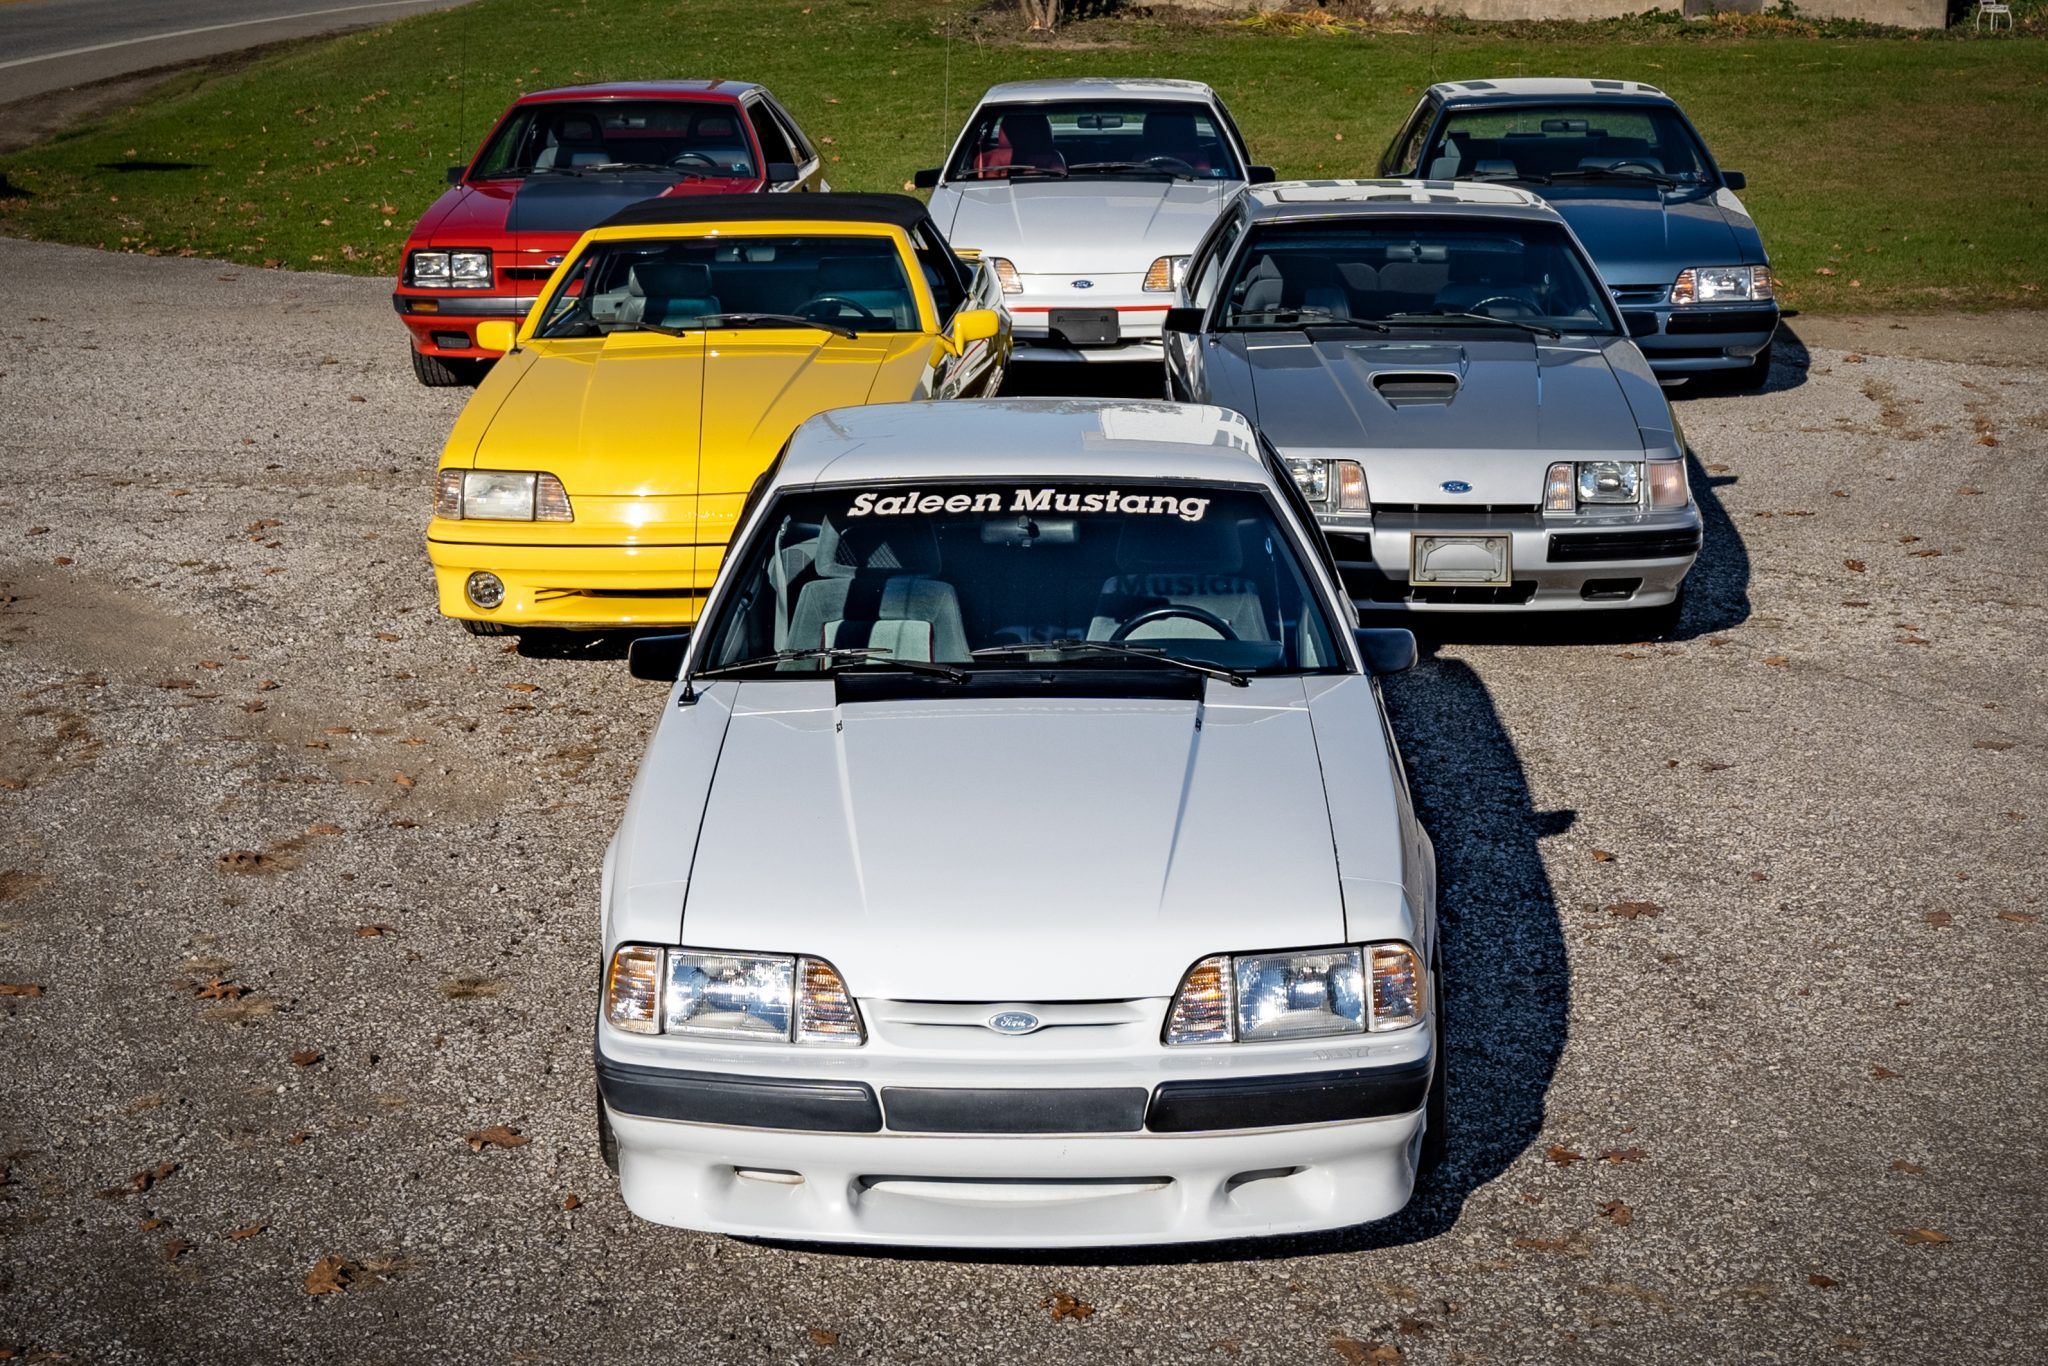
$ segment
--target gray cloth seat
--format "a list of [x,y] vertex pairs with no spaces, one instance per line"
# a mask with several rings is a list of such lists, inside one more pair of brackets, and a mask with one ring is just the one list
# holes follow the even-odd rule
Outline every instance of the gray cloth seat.
[[555,144],[542,150],[534,159],[536,169],[546,169],[604,164],[612,159],[596,121],[586,117],[572,116],[563,119],[557,129]]
[[[1090,640],[1109,640],[1121,624],[1144,611],[1163,606],[1193,607],[1224,620],[1239,640],[1264,641],[1272,638],[1267,624],[1264,597],[1257,582],[1245,573],[1238,524],[1229,520],[1184,523],[1175,518],[1136,517],[1127,522],[1118,535],[1117,574],[1104,583],[1087,633]],[[1214,639],[1213,630],[1187,618],[1172,618],[1141,628],[1127,639]]]
[[[813,299],[840,298],[864,308],[876,318],[890,321],[897,330],[917,330],[918,325],[913,302],[898,264],[887,256],[824,256],[819,263]],[[857,314],[844,314],[857,330],[861,320]]]
[[[820,576],[803,584],[790,615],[788,648],[876,646],[888,650],[895,658],[965,662],[970,655],[954,586],[938,578],[939,549],[932,529],[922,522],[891,525],[870,522],[841,528],[829,522],[820,528],[812,571]],[[808,661],[794,667],[810,669]]]
[[718,298],[712,292],[708,266],[687,262],[643,261],[630,267],[627,284],[627,300],[617,320],[627,324],[644,322],[665,326],[686,326],[705,316],[722,312]]

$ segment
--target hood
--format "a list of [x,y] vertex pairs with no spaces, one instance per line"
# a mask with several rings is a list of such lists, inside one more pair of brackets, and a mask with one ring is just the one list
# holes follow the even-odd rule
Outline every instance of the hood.
[[[849,339],[818,333],[724,331],[673,338],[651,333],[615,333],[601,340],[530,343],[523,351],[524,368],[501,400],[476,448],[475,463],[484,468],[549,469],[576,495],[646,496],[745,491],[798,424],[824,409],[867,403],[885,366],[916,361],[930,341],[921,334],[872,334]],[[718,454],[700,470],[700,451]]]
[[1600,350],[1538,344],[1536,339],[1468,338],[1460,341],[1342,340],[1308,341],[1298,334],[1232,334],[1209,357],[1210,366],[1241,368],[1237,390],[1250,389],[1258,427],[1285,453],[1364,454],[1369,495],[1376,504],[1443,504],[1442,482],[1452,478],[1472,485],[1459,501],[1534,505],[1540,500],[1545,469],[1552,460],[1608,452],[1641,460],[1644,446],[1636,417],[1604,354]]
[[1010,258],[1022,273],[1141,271],[1158,256],[1191,254],[1238,181],[1117,180],[1087,178],[1068,181],[972,182],[935,191],[931,210],[950,244]]
[[[1300,679],[1271,679],[1244,690],[1211,688],[1208,700],[934,699],[835,705],[830,683],[742,683],[717,758],[683,908],[680,942],[711,947],[812,953],[830,959],[862,998],[1015,1002],[1130,999],[1171,995],[1188,967],[1210,953],[1342,943],[1346,924],[1315,736]],[[1384,878],[1398,882],[1399,836],[1389,833]],[[1346,762],[1385,765],[1383,752],[1367,751]]]
[[1554,185],[1537,187],[1546,201],[1565,218],[1593,258],[1604,280],[1612,287],[1669,285],[1681,269],[1698,266],[1739,264],[1764,260],[1753,228],[1739,235],[1711,193],[1695,191],[1665,196],[1656,186],[1634,187],[1601,182],[1596,185]]
[[435,247],[500,246],[514,238],[521,249],[561,251],[574,244],[581,234],[625,207],[653,198],[744,191],[755,187],[756,181],[697,180],[659,172],[552,176],[483,181],[455,187],[441,197],[416,226],[414,238]]

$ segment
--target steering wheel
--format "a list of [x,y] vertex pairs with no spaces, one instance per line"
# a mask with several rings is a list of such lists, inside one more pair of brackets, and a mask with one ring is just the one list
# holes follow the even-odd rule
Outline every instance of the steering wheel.
[[1110,637],[1112,643],[1124,642],[1139,628],[1154,622],[1176,618],[1183,618],[1197,622],[1216,632],[1220,640],[1235,641],[1241,639],[1228,623],[1216,614],[1195,606],[1169,604],[1145,610],[1119,624]]
[[669,165],[678,167],[687,162],[693,162],[715,171],[722,169],[714,159],[702,152],[691,150],[685,150],[670,158]]
[[1199,174],[1193,164],[1180,158],[1164,155],[1147,157],[1144,164],[1148,167],[1194,176]]
[[1660,177],[1667,174],[1661,166],[1643,159],[1625,159],[1617,160],[1608,166],[1608,170],[1621,170],[1625,168],[1635,168]]
[[1496,295],[1482,299],[1469,306],[1469,311],[1477,313],[1483,312],[1491,305],[1504,304],[1516,311],[1529,316],[1538,316],[1542,311],[1529,301],[1518,296],[1506,295]]
[[830,314],[835,317],[851,312],[863,319],[874,320],[878,315],[857,301],[839,295],[824,295],[811,300],[797,310],[797,316],[809,318],[816,314],[824,313],[826,305],[831,305]]

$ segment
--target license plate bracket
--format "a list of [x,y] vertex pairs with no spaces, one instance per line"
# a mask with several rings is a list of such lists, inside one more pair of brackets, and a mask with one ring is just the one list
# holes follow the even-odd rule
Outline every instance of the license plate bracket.
[[1115,345],[1121,342],[1119,317],[1114,309],[1050,309],[1048,317],[1048,329],[1055,339],[1075,347]]
[[1412,585],[1478,587],[1506,587],[1512,583],[1512,536],[1500,533],[1419,533],[1412,535],[1409,580]]

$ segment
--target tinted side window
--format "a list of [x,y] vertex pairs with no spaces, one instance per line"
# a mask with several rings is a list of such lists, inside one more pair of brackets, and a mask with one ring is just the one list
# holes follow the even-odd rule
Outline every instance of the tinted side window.
[[769,107],[795,153],[795,160],[800,163],[807,163],[816,158],[816,153],[787,111],[771,99],[765,99],[764,104]]
[[921,225],[910,230],[909,236],[914,251],[932,294],[939,322],[943,325],[966,300],[967,284],[957,258],[950,252],[936,245],[930,233]]
[[796,163],[798,159],[787,137],[776,120],[761,102],[751,102],[746,106],[748,117],[760,146],[764,161],[768,163]]
[[1425,100],[1416,110],[1408,123],[1383,155],[1381,174],[1391,176],[1406,175],[1415,170],[1421,139],[1434,120],[1438,107],[1433,100]]
[[1214,298],[1222,267],[1242,230],[1242,217],[1231,217],[1211,240],[1188,286],[1190,303],[1197,308],[1207,308]]

